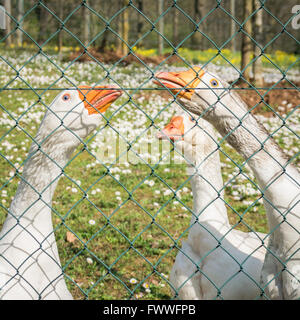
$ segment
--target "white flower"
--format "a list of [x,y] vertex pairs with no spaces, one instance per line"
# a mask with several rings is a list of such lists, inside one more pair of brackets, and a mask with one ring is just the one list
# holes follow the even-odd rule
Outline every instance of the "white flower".
[[149,284],[145,282],[145,284],[144,282],[142,286],[146,289],[149,289],[150,287],[150,285]]
[[89,219],[89,224],[91,225],[95,225],[96,221],[95,223],[95,220],[91,219],[90,221]]
[[155,190],[155,192],[154,190],[155,194],[160,194],[162,192],[159,190]]
[[77,193],[78,192],[77,188],[71,188],[71,192],[73,193]]
[[138,281],[134,278],[132,278],[128,281],[132,284],[136,284]]
[[86,260],[88,264],[92,264],[93,262],[93,261],[89,256]]
[[172,191],[169,189],[168,189],[164,191],[163,195],[166,196],[172,194]]
[[115,194],[116,196],[120,196],[122,194],[118,191],[116,191]]
[[155,182],[153,180],[149,180],[151,181],[148,181],[148,185],[151,187],[154,186]]

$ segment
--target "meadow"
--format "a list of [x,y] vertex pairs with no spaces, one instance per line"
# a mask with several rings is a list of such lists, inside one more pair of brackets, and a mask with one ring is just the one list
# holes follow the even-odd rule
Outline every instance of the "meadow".
[[[190,222],[193,198],[185,163],[163,163],[160,154],[140,153],[143,144],[153,142],[154,132],[164,127],[179,107],[171,96],[156,91],[151,79],[153,72],[160,70],[180,70],[187,67],[183,64],[174,66],[165,64],[160,66],[135,64],[121,65],[98,64],[92,61],[83,63],[60,60],[55,49],[44,56],[33,51],[0,48],[0,84],[7,89],[0,92],[0,228],[3,223],[18,184],[26,156],[47,106],[58,93],[60,88],[96,83],[117,84],[124,89],[124,94],[106,112],[101,126],[87,140],[87,148],[78,148],[59,183],[53,199],[53,220],[60,257],[66,276],[66,281],[75,299],[172,299],[168,275],[182,240],[186,238]],[[269,232],[261,193],[250,170],[243,160],[219,135],[225,195],[230,222],[234,228],[245,231]],[[299,105],[283,99],[271,106],[274,111],[271,116],[260,112],[256,115],[295,164],[299,164],[299,148],[300,118]],[[106,146],[103,138],[122,137],[127,145],[144,160],[134,164],[127,158],[119,160],[119,155],[111,154],[110,161],[103,163],[98,159],[99,150]],[[208,63],[207,68],[229,82],[237,78],[238,71],[221,58]],[[291,82],[300,80],[297,58],[280,53],[284,58],[277,57],[276,63],[287,71],[287,77]],[[281,71],[265,62],[264,76],[266,83],[274,83],[282,78]],[[208,55],[199,60],[183,49],[180,53],[192,64],[209,62]],[[170,145],[170,153],[173,160],[180,159],[181,155]],[[238,56],[231,58],[233,65],[239,65]],[[236,165],[243,167],[242,172]],[[153,53],[139,52],[145,55]]]

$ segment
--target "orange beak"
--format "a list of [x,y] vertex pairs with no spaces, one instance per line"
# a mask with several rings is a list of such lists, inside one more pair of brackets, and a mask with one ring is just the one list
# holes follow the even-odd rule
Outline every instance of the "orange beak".
[[78,89],[79,95],[81,99],[84,103],[85,108],[88,110],[88,114],[92,114],[100,112],[102,113],[106,111],[111,104],[119,97],[122,95],[122,91],[118,89],[113,86],[98,86],[94,87],[86,86],[79,86]]
[[164,86],[170,89],[173,93],[190,100],[194,92],[193,88],[196,88],[200,81],[200,78],[204,75],[204,71],[199,67],[194,67],[186,71],[178,72],[159,72],[154,76],[159,80],[154,80],[154,83],[160,86]]
[[184,125],[183,118],[180,116],[175,116],[171,119],[170,123],[165,126],[163,130],[162,130],[157,134],[157,138],[161,140],[165,140],[168,138],[173,141],[183,139],[184,131]]

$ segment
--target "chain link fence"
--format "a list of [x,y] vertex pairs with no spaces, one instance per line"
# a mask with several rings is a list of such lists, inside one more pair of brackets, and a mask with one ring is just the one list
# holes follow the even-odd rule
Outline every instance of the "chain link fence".
[[[185,169],[190,162],[171,140],[160,141],[155,137],[174,115],[182,115],[184,105],[178,100],[180,94],[164,85],[158,86],[152,83],[160,71],[182,72],[197,65],[230,83],[229,89],[240,94],[248,104],[249,114],[254,113],[269,131],[268,139],[260,142],[263,149],[269,138],[273,138],[290,158],[281,171],[286,172],[287,165],[299,165],[299,54],[270,50],[279,37],[285,37],[297,47],[300,43],[292,29],[300,11],[291,8],[288,20],[282,21],[276,17],[268,1],[255,1],[248,15],[246,8],[239,18],[232,13],[232,7],[223,1],[214,1],[201,17],[192,17],[185,1],[158,1],[158,12],[149,17],[139,1],[115,1],[116,6],[106,15],[97,7],[98,1],[73,1],[67,13],[48,1],[31,1],[24,6],[24,1],[10,1],[23,14],[15,15],[16,8],[4,11],[11,28],[1,36],[0,105],[1,204],[0,219],[1,226],[0,297],[17,298],[14,289],[22,298],[45,299],[49,298],[100,299],[165,299],[184,298],[180,291],[188,292],[185,297],[205,297],[205,289],[213,294],[208,298],[225,299],[224,292],[234,292],[237,279],[243,275],[246,286],[254,286],[258,292],[252,299],[273,298],[267,291],[268,285],[278,281],[291,258],[300,253],[298,241],[286,261],[268,247],[268,241],[290,214],[298,215],[297,202],[282,215],[283,219],[276,228],[269,230],[265,206],[280,211],[265,194],[273,182],[262,188],[247,164],[255,154],[246,160],[226,142],[238,127],[222,136],[215,131],[215,146],[207,158],[220,154],[223,185],[219,190],[212,186],[219,196],[210,203],[221,201],[226,207],[231,228],[220,234],[216,233],[198,219],[211,205],[201,209],[201,213],[192,211],[196,201],[190,186],[194,173],[189,175]],[[101,121],[85,136],[68,122],[76,107],[60,117],[50,103],[57,95],[81,92],[88,105],[87,93],[83,93],[82,85],[90,85],[92,90],[122,90],[123,94],[105,112],[98,114]],[[245,269],[247,264],[262,249],[280,262],[283,269],[263,284]],[[260,242],[242,261],[229,250],[226,243],[233,232],[252,232]],[[214,239],[215,245],[202,256],[188,251],[183,243],[195,231],[195,226],[206,230]],[[277,23],[280,30],[264,43],[248,26],[261,12]],[[213,23],[216,12],[234,24],[234,29],[223,42],[208,31],[207,20]],[[38,40],[33,28],[42,11],[47,18],[44,24],[54,21],[57,27],[49,33],[45,25],[46,41]],[[191,29],[172,42],[167,35],[169,24],[164,27],[162,22],[168,19],[180,28],[189,23]],[[40,126],[45,113],[55,116],[59,123],[44,135]],[[63,160],[65,131],[76,140],[73,153]],[[229,47],[239,36],[249,43],[243,55]],[[169,277],[176,255],[185,276]],[[138,24],[141,18],[145,26],[128,36],[134,16]],[[200,36],[206,48],[193,49],[195,35]],[[299,284],[299,269],[295,264],[292,282],[296,289]],[[205,241],[199,237],[193,244],[201,253],[205,248]],[[205,113],[197,117],[196,128],[205,128]],[[116,41],[100,50],[94,45],[112,38]],[[218,283],[218,275],[232,271],[224,282]],[[74,18],[88,36],[81,36],[74,24]],[[90,33],[96,20],[102,23],[103,28]],[[211,278],[205,262],[209,260],[215,275]],[[241,61],[250,49],[249,59],[240,67]],[[295,219],[294,231],[299,235],[299,224]],[[184,89],[195,90],[188,82]],[[221,263],[223,259],[231,261],[228,266]],[[242,126],[246,116],[238,120]],[[298,187],[297,177],[291,177]],[[195,116],[185,110],[187,117]],[[72,43],[66,47],[62,41]]]

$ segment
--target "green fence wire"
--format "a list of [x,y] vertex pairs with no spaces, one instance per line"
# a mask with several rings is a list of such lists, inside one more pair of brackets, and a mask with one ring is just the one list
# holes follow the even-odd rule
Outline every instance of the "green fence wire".
[[[14,228],[23,227],[19,220],[40,200],[53,214],[54,230],[40,244],[39,249],[56,262],[43,247],[54,233],[57,240],[62,272],[68,287],[75,299],[136,299],[148,297],[158,299],[173,299],[180,296],[180,291],[188,281],[200,274],[217,289],[214,299],[223,299],[222,291],[241,272],[249,257],[241,263],[227,251],[240,268],[219,287],[201,268],[202,262],[218,248],[225,250],[222,244],[231,230],[220,238],[216,238],[204,225],[202,227],[213,236],[218,244],[199,261],[195,261],[182,250],[182,242],[195,224],[190,223],[190,217],[197,219],[197,214],[192,209],[190,194],[182,195],[193,177],[185,175],[185,165],[163,165],[163,160],[177,153],[174,145],[154,163],[144,159],[134,146],[151,130],[159,130],[167,122],[160,122],[171,114],[174,106],[181,108],[177,95],[165,87],[155,87],[152,83],[157,72],[162,70],[185,69],[194,67],[194,63],[183,54],[181,50],[195,33],[199,33],[215,51],[201,66],[210,69],[219,58],[238,75],[231,82],[229,89],[256,93],[259,101],[249,106],[249,113],[255,110],[263,103],[268,112],[281,122],[268,136],[276,139],[283,127],[294,138],[293,152],[288,163],[297,163],[299,155],[298,104],[286,114],[278,112],[278,106],[268,102],[267,95],[273,92],[295,92],[299,94],[298,82],[289,76],[294,69],[299,78],[299,60],[298,56],[283,69],[266,51],[283,34],[299,46],[299,41],[288,29],[297,12],[283,23],[270,11],[267,0],[260,0],[257,9],[253,9],[251,15],[241,22],[229,11],[224,1],[216,0],[213,7],[199,21],[195,21],[187,12],[183,1],[167,1],[162,13],[151,19],[138,7],[137,0],[119,1],[121,6],[107,19],[95,9],[93,1],[76,1],[76,6],[62,18],[50,8],[47,1],[32,1],[21,18],[17,18],[12,13],[6,12],[6,16],[11,20],[12,28],[0,41],[2,71],[0,89],[2,121],[0,135],[1,147],[0,151],[2,172],[0,184],[1,200],[1,226],[8,215],[14,220],[13,227],[1,234],[0,241],[5,244],[6,238]],[[226,146],[226,139],[232,132],[216,141],[223,162],[231,162],[233,170],[221,190],[216,191],[232,215],[232,229],[239,227],[243,230],[254,232],[261,240],[261,245],[267,249],[266,241],[275,230],[270,230],[263,239],[259,234],[260,230],[266,232],[266,219],[261,201],[263,199],[273,206],[272,202],[264,197],[267,188],[261,189],[247,168],[247,161],[241,160],[235,151]],[[72,131],[49,107],[51,98],[60,91],[82,90],[77,86],[88,82],[81,73],[87,74],[96,70],[91,79],[94,86],[112,84],[123,90],[123,97],[102,116],[102,125],[94,131],[83,141],[77,133]],[[38,109],[50,112],[60,120],[62,124],[54,131],[64,128],[82,142],[65,165],[61,165],[43,150],[43,143],[55,132],[51,133],[41,141],[34,135],[35,130],[25,125],[25,119]],[[39,151],[59,168],[61,173],[39,193],[22,174],[22,168],[31,158],[16,165],[10,151],[17,153],[27,151],[31,143],[36,144]],[[260,10],[271,17],[281,26],[281,31],[265,44],[258,43],[254,36],[246,32],[244,27]],[[243,33],[261,51],[241,71],[224,52],[231,42]],[[221,45],[203,31],[202,26],[217,9],[236,23],[236,31]],[[159,23],[175,9],[193,26],[193,31],[187,35],[176,45],[164,34],[159,31]],[[58,28],[41,44],[23,24],[37,10],[44,10],[58,24]],[[85,43],[75,33],[70,22],[83,8],[104,24],[105,28]],[[127,9],[137,13],[148,23],[146,30],[134,40],[126,41],[115,27],[115,19],[121,19]],[[110,162],[104,162],[90,145],[108,130],[112,131],[126,147]],[[117,38],[126,47],[126,51],[115,62],[107,63],[90,48],[103,37],[105,32]],[[279,76],[268,86],[257,87],[243,75],[246,70],[262,57]],[[153,34],[161,37],[170,50],[155,64],[149,63],[135,50]],[[9,196],[13,197],[17,186],[22,181],[30,186],[38,198],[17,217],[11,212]],[[221,197],[221,192],[233,188],[238,177],[242,177],[259,193],[247,206],[235,203],[232,196]],[[15,269],[15,275],[0,279],[0,297],[8,284],[20,276],[35,293],[38,299],[58,280],[53,278],[40,292],[21,275],[22,266],[35,257],[36,250],[29,254],[18,266],[12,265],[3,250],[0,256]],[[175,287],[168,277],[178,251],[182,253],[196,268],[179,287]],[[144,128],[131,139],[118,129],[116,121],[130,109],[144,117]],[[81,48],[72,59],[64,61],[50,48],[53,42],[62,31]],[[49,77],[39,84],[29,77],[27,69],[39,63],[48,67],[54,78]],[[142,164],[125,166],[132,173],[126,178],[121,177],[115,167],[129,152],[133,154]],[[122,81],[118,75],[129,57],[134,57],[135,63],[127,73],[139,80],[135,86]],[[150,108],[145,108],[145,100],[169,93],[169,100],[160,100],[160,108],[155,115]],[[52,205],[43,199],[43,194],[63,177],[63,183],[59,183]],[[28,44],[21,49],[6,42],[20,31]],[[260,290],[256,299],[269,298],[265,293],[265,288],[250,275],[246,275]],[[159,200],[155,199],[153,183],[167,190],[162,198],[160,190],[156,190]],[[90,196],[100,186],[104,197],[99,200]],[[260,208],[255,216],[258,220],[255,225],[249,216],[254,215],[253,208]],[[66,185],[73,185],[74,194],[66,193]],[[80,164],[93,161],[99,166],[87,165],[83,168]],[[168,211],[173,202],[177,202],[178,209]],[[183,212],[175,217],[166,217],[178,210]],[[23,103],[22,96],[34,102]],[[242,124],[245,117],[239,119],[241,127],[247,130]],[[242,81],[245,85],[240,88],[235,85]],[[176,65],[171,65],[175,56],[177,60]],[[17,109],[21,100],[24,108]],[[128,115],[130,122],[138,121]],[[263,149],[266,141],[259,141]],[[88,72],[84,71],[82,65],[86,65]],[[280,145],[286,145],[283,137]],[[114,190],[116,194],[110,194],[109,189]],[[83,182],[76,180],[82,175]],[[14,172],[7,177],[9,169]],[[285,262],[277,257],[284,267]],[[144,77],[138,78],[139,71]]]

